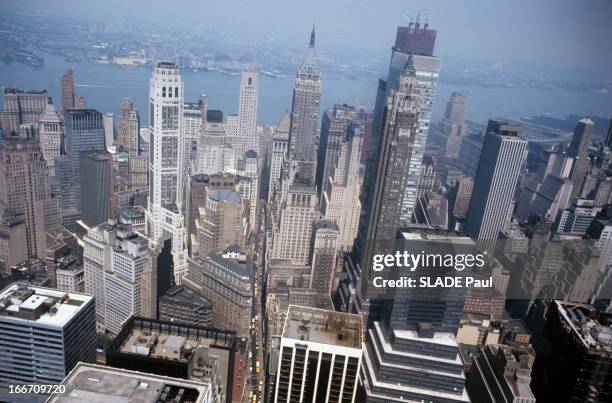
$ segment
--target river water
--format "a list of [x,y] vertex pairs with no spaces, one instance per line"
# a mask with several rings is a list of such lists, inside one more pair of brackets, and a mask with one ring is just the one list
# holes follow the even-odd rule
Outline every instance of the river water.
[[[14,86],[21,89],[47,89],[57,105],[61,104],[59,78],[70,66],[74,71],[77,92],[86,98],[88,106],[103,112],[113,112],[117,118],[122,98],[131,97],[140,111],[143,126],[147,125],[146,105],[148,96],[148,84],[151,74],[151,68],[120,67],[87,62],[69,63],[55,55],[45,55],[45,65],[41,68],[34,68],[20,64],[0,64],[0,86]],[[472,86],[460,86],[448,84],[441,81],[433,107],[433,122],[443,115],[446,101],[453,91],[465,92],[468,97],[468,119],[483,123],[490,117],[499,116],[515,119],[525,116],[549,113],[562,117],[572,113],[588,115],[612,116],[612,93],[576,92],[559,89],[486,88]],[[197,101],[199,94],[208,93],[210,109],[222,109],[226,113],[236,113],[238,108],[239,77],[217,72],[201,72],[184,71],[186,101]],[[328,78],[323,71],[322,82],[322,106],[327,107],[337,103],[346,103],[361,106],[373,107],[377,84],[377,76],[356,79],[344,78],[334,79]],[[258,113],[258,123],[275,125],[284,111],[290,109],[293,77],[275,78],[260,75]]]

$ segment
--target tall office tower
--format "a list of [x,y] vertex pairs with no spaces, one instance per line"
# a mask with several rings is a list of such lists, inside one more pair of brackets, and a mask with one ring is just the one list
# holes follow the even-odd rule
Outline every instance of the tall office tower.
[[[380,322],[376,320],[369,329],[364,354],[363,370],[360,377],[362,396],[362,401],[373,402],[427,401],[456,403],[470,401],[465,386],[465,376],[458,343],[455,337],[461,318],[466,291],[460,288],[446,289],[398,289],[390,301],[392,307]],[[413,227],[398,231],[398,238],[409,243],[405,247],[430,253],[475,253],[475,244],[467,237],[445,231]],[[440,278],[449,272],[443,268],[428,267],[429,279]]]
[[28,259],[27,241],[26,228],[25,223],[21,215],[16,215],[0,202],[0,261],[4,262],[3,269],[7,275],[11,274],[11,267],[16,265]]
[[251,150],[259,152],[259,139],[257,135],[257,115],[258,93],[258,74],[254,71],[243,71],[241,74],[239,108],[238,116],[239,122],[238,134],[240,138],[239,145],[235,150],[237,155],[242,157],[246,151]]
[[445,154],[447,158],[454,159],[458,158],[462,139],[467,135],[468,129],[465,123],[466,105],[466,99],[465,95],[459,93],[453,92],[450,97],[447,103],[444,117],[440,123],[440,128],[443,134],[446,138],[446,145]]
[[452,190],[449,199],[450,204],[451,222],[452,229],[457,230],[462,230],[469,208],[475,181],[470,177],[462,177],[457,181],[455,186]]
[[386,101],[382,138],[378,152],[375,180],[372,184],[373,188],[364,190],[366,194],[367,230],[366,239],[388,240],[395,239],[397,228],[405,222],[403,218],[405,194],[407,190],[407,184],[411,155],[414,150],[414,143],[419,133],[420,97],[412,57],[405,64],[398,89],[391,89]]
[[348,137],[341,142],[337,160],[330,175],[324,179],[321,207],[321,212],[325,218],[336,222],[339,232],[337,244],[338,250],[348,251],[352,246],[358,230],[361,207],[360,194],[361,190],[359,173],[363,138],[361,126],[353,126],[348,129]]
[[376,167],[369,166],[368,169],[374,170],[362,193],[364,214],[361,215],[356,239],[351,253],[347,255],[344,265],[347,275],[347,281],[340,284],[339,294],[344,309],[349,309],[369,315],[370,307],[361,294],[361,276],[370,267],[373,254],[378,253],[374,249],[374,241],[395,240],[398,228],[404,223],[402,217],[404,194],[406,193],[410,158],[419,128],[419,112],[420,104],[415,71],[412,58],[408,58],[400,77],[400,84],[397,89],[391,88],[387,96],[382,119],[384,123],[376,151],[377,155],[375,159],[368,161],[376,161]]
[[54,162],[56,157],[60,157],[63,131],[63,123],[52,102],[48,102],[44,116],[39,120],[40,136],[40,146],[49,171],[49,176],[55,176]]
[[536,403],[536,399],[530,387],[532,367],[535,359],[535,353],[531,347],[514,347],[498,344],[488,345],[478,347],[467,380],[467,390],[472,400],[484,403],[492,403],[502,401],[516,403]]
[[105,135],[105,142],[108,148],[112,146],[115,142],[115,134],[114,117],[114,113],[105,113],[103,116],[103,124]]
[[296,164],[298,174],[306,182],[312,185],[315,179],[316,153],[316,128],[320,108],[321,90],[321,73],[315,53],[315,32],[313,26],[308,51],[296,75],[293,92],[289,140],[289,159]]
[[103,115],[98,111],[91,109],[69,109],[64,112],[65,138],[66,155],[72,160],[73,167],[75,203],[75,208],[81,212],[81,175],[79,167],[81,153],[89,151],[106,151],[105,136],[103,122]]
[[69,109],[75,108],[75,99],[74,78],[72,69],[68,69],[67,73],[60,76],[61,91],[62,109],[62,113]]
[[23,126],[19,134],[13,132],[12,136],[4,137],[2,147],[0,151],[0,203],[10,208],[14,214],[21,216],[25,220],[28,256],[43,260],[46,255],[45,212],[45,204],[50,200],[51,196],[47,166],[40,148],[38,125],[28,126]]
[[532,377],[532,388],[537,401],[559,401],[606,402],[612,398],[612,340],[612,330],[609,326],[609,315],[597,311],[594,306],[554,300],[548,301],[545,316],[537,318],[542,331],[534,331],[533,344],[536,354]]
[[111,267],[105,267],[104,276],[104,307],[105,329],[115,335],[119,333],[124,322],[132,316],[137,316],[141,314],[141,295],[142,281],[151,280],[141,277],[146,266],[151,264],[151,258],[147,239],[135,234],[129,226],[117,226],[115,242],[111,246]]
[[587,118],[580,120],[577,124],[569,147],[567,150],[567,155],[573,158],[574,160],[569,178],[573,181],[573,186],[571,196],[572,198],[580,197],[590,165],[589,156],[589,150],[592,140],[593,121]]
[[328,109],[324,112],[322,120],[317,161],[316,180],[317,189],[320,195],[325,190],[327,178],[333,175],[339,156],[341,146],[347,135],[349,126],[356,120],[356,111],[354,107],[345,105],[336,105],[332,108]]
[[223,117],[223,112],[218,110],[207,110],[206,117],[203,127],[202,135],[198,137],[197,150],[197,173],[202,174],[212,175],[224,172],[230,172],[235,168],[234,151],[231,146],[226,143],[226,130],[227,126],[224,122]]
[[95,297],[96,324],[98,331],[103,331],[105,322],[104,276],[105,268],[112,268],[112,246],[115,242],[116,234],[112,225],[105,223],[89,229],[87,233],[83,237],[83,257],[84,269],[85,293]]
[[[257,152],[251,149],[246,152],[244,158],[244,171],[240,172],[240,175],[245,177],[246,180],[239,181],[239,190],[243,200],[248,200],[249,206],[249,225],[251,230],[255,232],[258,228],[257,223],[257,218],[259,215],[259,202],[258,204],[260,189],[260,176],[259,161]],[[247,185],[249,186],[240,186],[241,184]]]
[[202,108],[200,104],[186,103],[183,110],[183,117],[182,136],[184,140],[183,145],[183,170],[187,176],[188,175],[195,173],[195,166],[192,165],[192,161],[195,161],[197,156],[197,145],[198,141],[202,135],[203,125],[205,118],[202,114]]
[[[0,292],[0,348],[2,359],[0,363],[0,390],[16,384],[58,384],[71,371],[78,362],[94,362],[96,355],[96,336],[94,298],[87,295],[65,292],[47,288],[28,286],[27,282],[12,284]],[[13,402],[13,397],[0,392],[0,399]]]
[[228,245],[234,245],[245,246],[245,219],[242,201],[238,192],[232,189],[224,189],[220,190],[216,190],[207,196],[205,211],[201,214],[198,228],[199,232],[198,237],[198,249],[197,254],[202,257],[214,252],[221,250]]
[[255,268],[252,256],[240,251],[238,245],[228,246],[225,250],[189,259],[190,268],[185,280],[185,285],[207,299],[212,305],[212,326],[218,329],[224,329],[236,332],[238,337],[245,337],[249,334],[251,313],[253,299],[252,281],[255,274]]
[[275,131],[272,141],[272,148],[270,162],[270,173],[268,195],[268,202],[272,201],[275,194],[280,191],[280,181],[283,164],[287,158],[290,124],[290,114],[285,111]]
[[161,297],[175,285],[174,280],[174,271],[171,247],[171,240],[167,239],[163,243],[159,243],[155,248],[150,251],[150,258],[148,263],[144,267],[141,276],[140,301],[140,315],[152,319],[158,318],[158,302]]
[[6,137],[12,132],[18,132],[20,124],[31,124],[39,122],[45,116],[48,100],[48,94],[46,90],[38,91],[24,91],[13,88],[4,88],[3,92],[4,96],[4,110],[0,112],[0,128]]
[[197,242],[199,222],[200,216],[206,211],[200,209],[205,209],[208,195],[217,190],[223,189],[232,190],[235,188],[235,176],[227,174],[223,174],[213,175],[197,174],[190,177],[187,186],[187,195],[186,218],[188,234],[189,254],[197,253]]
[[283,201],[280,210],[279,222],[274,223],[273,234],[272,258],[277,259],[287,259],[296,265],[307,265],[310,261],[310,246],[313,229],[313,222],[321,216],[317,207],[317,200],[316,191],[313,187],[299,184],[293,184],[288,187],[286,200]]
[[[387,96],[392,89],[398,90],[400,83],[400,77],[408,59],[411,57],[416,76],[416,87],[419,94],[420,110],[418,118],[418,128],[413,144],[408,164],[409,168],[406,183],[406,192],[404,192],[401,219],[403,223],[410,223],[415,205],[422,160],[428,133],[433,102],[436,92],[441,63],[441,59],[432,55],[435,43],[436,31],[428,28],[427,23],[422,22],[423,17],[420,13],[415,24],[411,23],[408,27],[398,27],[395,46],[393,47],[387,81],[384,86],[379,85],[379,91],[376,105],[379,109],[384,106],[380,93],[384,87]],[[383,120],[377,118],[385,113],[381,110],[375,110],[375,127],[373,128],[374,138],[378,139],[382,135],[384,128],[382,128]]]
[[82,177],[87,179],[81,184],[82,200],[82,220],[90,227],[96,226],[108,220],[110,215],[111,205],[112,183],[112,172],[113,166],[112,156],[106,152],[83,152],[80,156],[80,163],[79,167]]
[[361,365],[363,334],[363,324],[361,316],[319,309],[290,305],[283,329],[280,345],[280,354],[277,371],[274,402],[278,403],[283,402],[354,402],[356,398],[357,380]]
[[335,271],[338,252],[337,243],[339,235],[339,229],[335,222],[327,219],[322,219],[313,221],[313,233],[312,246],[311,279],[310,284],[312,289],[320,293],[330,295],[333,278]]
[[[117,137],[114,143],[118,146],[128,151],[130,157],[134,155],[138,155],[139,150],[138,141],[140,126],[138,112],[135,110],[133,102],[130,98],[124,98],[121,104],[120,113],[118,124],[118,130]],[[135,139],[135,144],[131,144]]]
[[182,130],[184,97],[183,90],[183,84],[178,65],[173,63],[161,62],[156,66],[150,81],[150,117],[149,121],[151,161],[150,159],[149,194],[146,216],[147,226],[147,236],[155,244],[161,239],[171,238],[174,262],[174,271],[176,283],[180,284],[181,280],[187,269],[184,220],[182,212],[183,206],[183,190],[185,174],[183,170],[183,140],[181,136]]
[[487,126],[486,133],[465,226],[465,231],[476,239],[485,241],[490,247],[494,246],[500,232],[503,228],[513,199],[515,190],[524,162],[528,142],[521,137],[521,126],[503,119],[490,119]]

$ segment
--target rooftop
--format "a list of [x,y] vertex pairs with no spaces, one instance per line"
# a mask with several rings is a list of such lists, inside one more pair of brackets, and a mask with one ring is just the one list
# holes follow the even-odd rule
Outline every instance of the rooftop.
[[56,326],[63,326],[69,322],[93,297],[82,294],[70,293],[47,288],[29,286],[27,282],[18,282],[11,285],[5,289],[0,294],[0,317],[8,318],[19,321],[31,321],[41,324]]
[[161,298],[162,299],[171,302],[209,307],[211,307],[211,303],[207,299],[188,288],[183,286],[174,286],[167,291]]
[[363,321],[362,317],[358,315],[293,305],[290,305],[283,331],[282,337],[306,341],[333,345],[351,348],[361,349],[361,344],[364,338],[363,329]]
[[53,403],[75,403],[79,402],[104,403],[111,401],[128,401],[132,403],[171,402],[177,403],[188,402],[207,402],[210,394],[210,384],[167,377],[84,363],[78,363],[62,383],[66,388],[64,393],[51,395],[48,402]]
[[612,323],[604,323],[598,316],[597,310],[591,305],[567,302],[559,301],[553,301],[557,306],[558,311],[562,318],[570,327],[574,333],[586,348],[595,350],[612,351]]

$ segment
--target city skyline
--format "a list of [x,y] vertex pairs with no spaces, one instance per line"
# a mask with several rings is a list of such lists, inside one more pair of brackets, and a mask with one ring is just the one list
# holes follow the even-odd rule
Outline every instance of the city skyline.
[[[574,401],[608,402],[612,396],[612,103],[607,104],[607,71],[596,76],[524,78],[500,54],[535,65],[553,61],[568,70],[586,71],[585,63],[609,62],[598,41],[610,31],[599,12],[612,10],[598,0],[575,18],[571,39],[565,30],[575,3],[536,5],[528,15],[520,15],[523,4],[459,2],[445,8],[433,0],[432,11],[400,9],[404,4],[341,0],[323,9],[317,0],[289,8],[278,0],[242,1],[214,5],[187,0],[173,4],[133,1],[118,11],[94,1],[81,7],[68,0],[53,11],[34,0],[39,10],[13,5],[0,19],[0,69],[24,80],[3,88],[0,115],[0,369],[0,401],[112,401],[198,403],[320,402],[369,403],[416,401],[467,403]],[[493,61],[488,67],[446,65],[461,52]],[[237,16],[220,37],[214,29],[232,11]],[[544,108],[565,103],[566,113],[549,114]],[[264,35],[259,23],[282,19]],[[358,58],[349,56],[359,41],[364,49]],[[491,29],[519,20],[518,29]],[[157,27],[140,31],[142,18]],[[559,49],[575,57],[561,63]],[[336,50],[335,40],[347,42],[346,50]],[[50,15],[57,15],[58,27],[49,27]],[[403,17],[396,24],[389,16],[394,12]],[[300,54],[281,43],[294,43]],[[262,44],[271,34],[280,39]],[[111,85],[92,84],[110,78]],[[555,93],[567,94],[560,104]],[[180,30],[171,28],[182,17]]]

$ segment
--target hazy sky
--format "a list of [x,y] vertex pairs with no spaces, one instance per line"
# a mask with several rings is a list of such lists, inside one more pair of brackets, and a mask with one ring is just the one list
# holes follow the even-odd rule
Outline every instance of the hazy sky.
[[298,48],[304,48],[312,22],[316,23],[319,47],[323,50],[332,50],[340,45],[353,49],[384,49],[385,54],[394,41],[396,27],[408,23],[404,15],[416,16],[419,9],[425,9],[432,27],[438,30],[437,53],[445,57],[498,59],[541,64],[588,68],[612,73],[612,0],[300,0],[25,0],[0,0],[0,7],[36,10],[48,13],[73,13],[84,18],[103,19],[136,20],[172,29],[177,26],[206,28],[261,41],[272,38],[295,42]]

